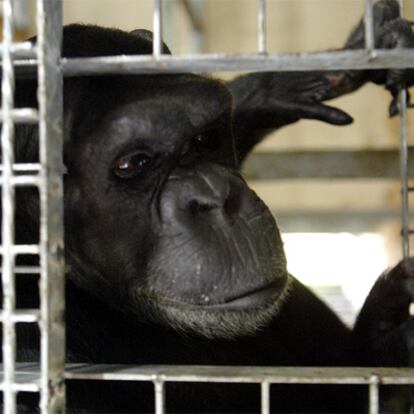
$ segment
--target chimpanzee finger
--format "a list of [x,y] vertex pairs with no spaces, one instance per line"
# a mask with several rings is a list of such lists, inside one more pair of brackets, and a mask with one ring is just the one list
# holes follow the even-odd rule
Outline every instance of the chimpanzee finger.
[[[391,102],[389,106],[389,117],[393,117],[399,114],[399,105],[398,94],[393,94],[393,97]],[[414,104],[412,103],[411,102],[411,96],[409,92],[410,91],[406,91],[407,95],[407,107],[410,108],[414,108]]]
[[297,112],[300,118],[309,119],[313,119],[318,120],[329,123],[335,125],[347,125],[353,123],[353,118],[345,112],[337,108],[325,105],[319,104],[311,103],[309,104],[299,104],[297,107]]

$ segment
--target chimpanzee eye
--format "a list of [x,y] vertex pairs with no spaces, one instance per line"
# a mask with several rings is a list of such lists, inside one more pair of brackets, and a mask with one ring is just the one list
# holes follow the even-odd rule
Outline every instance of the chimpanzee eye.
[[121,157],[116,160],[113,165],[113,170],[116,175],[121,178],[127,179],[136,177],[144,172],[152,165],[153,159],[152,157],[146,154],[141,152],[137,152],[126,156]]

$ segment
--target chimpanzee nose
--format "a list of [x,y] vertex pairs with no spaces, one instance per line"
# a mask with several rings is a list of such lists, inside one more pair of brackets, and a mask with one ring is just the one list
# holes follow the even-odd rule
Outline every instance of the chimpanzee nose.
[[208,194],[204,193],[200,194],[193,194],[193,199],[189,201],[187,207],[192,216],[196,216],[201,215],[208,213],[217,211],[223,213],[227,216],[231,216],[235,214],[239,211],[240,204],[239,195],[234,192],[230,190],[227,194],[223,192],[219,194]]
[[180,216],[184,214],[195,219],[204,219],[216,217],[230,218],[240,212],[242,201],[242,196],[241,187],[243,183],[241,178],[218,165],[206,164],[198,167],[189,171],[181,168],[174,171],[167,183],[163,192],[163,215],[172,215],[174,210],[176,215]]
[[190,214],[195,217],[199,217],[210,214],[221,214],[227,217],[230,217],[238,213],[240,208],[240,191],[239,179],[230,175],[226,171],[226,177],[222,177],[222,173],[219,168],[213,171],[207,170],[198,170],[192,185],[192,190],[185,202],[185,207]]

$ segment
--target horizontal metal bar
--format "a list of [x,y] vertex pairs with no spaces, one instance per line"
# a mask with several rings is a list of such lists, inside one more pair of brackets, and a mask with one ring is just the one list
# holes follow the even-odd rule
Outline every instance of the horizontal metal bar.
[[[17,274],[39,274],[41,270],[39,266],[16,266],[14,269],[14,273]],[[1,268],[0,270],[1,272]]]
[[[39,364],[37,363],[16,363],[16,382],[12,384],[12,387],[15,391],[38,392],[40,391],[40,383],[39,379],[40,375]],[[0,391],[3,391],[4,385],[3,381],[4,379],[3,374],[3,370],[0,373]],[[2,367],[1,363],[0,365],[1,369]]]
[[[116,364],[65,364],[65,379],[70,380],[106,380],[129,381],[147,381],[152,382],[156,380],[164,382],[200,382],[233,383],[304,384],[372,384],[372,377],[378,378],[379,383],[386,385],[414,385],[414,368],[342,367],[256,367],[216,366],[187,366],[169,365],[139,366]],[[16,363],[16,379],[18,383],[29,384],[36,386],[39,376],[39,363]],[[0,382],[3,378],[3,367],[0,363]]]
[[[16,392],[38,392],[40,391],[40,387],[38,383],[32,383],[29,382],[25,383],[15,383],[11,385],[12,389]],[[0,391],[3,391],[4,385],[4,383],[0,383]]]
[[[41,167],[39,163],[14,163],[12,167],[14,172],[20,172],[24,173],[39,172],[41,168]],[[0,167],[0,172],[2,172],[3,168],[1,164]]]
[[[41,180],[40,176],[36,174],[37,175],[27,175],[15,176],[11,177],[11,184],[15,186],[38,186],[41,184]],[[0,185],[4,184],[3,183],[2,177],[0,175]]]
[[[27,41],[23,42],[19,42],[13,43],[10,46],[10,50],[12,55],[16,58],[28,58],[35,57],[36,55],[36,46],[34,43]],[[0,53],[2,56],[4,49],[4,47],[2,43],[0,43]]]
[[[271,152],[253,153],[246,161],[243,167],[243,173],[246,178],[253,180],[262,179],[266,180],[319,178],[323,179],[344,178],[384,178],[395,179],[399,178],[399,150],[358,150],[356,151],[303,151]],[[414,165],[409,165],[409,176],[414,177]],[[414,157],[414,150],[410,149],[409,156]]]
[[[173,55],[162,55],[156,58],[151,55],[126,55],[88,58],[62,58],[61,63],[64,76],[81,76],[115,74],[170,73],[191,71],[189,72],[197,72],[238,71],[236,72],[251,71],[263,72],[270,71],[342,70],[406,68],[414,67],[414,49],[375,50],[371,52],[363,50],[350,50],[312,53],[284,54],[273,54],[265,55],[257,53],[245,54],[217,54]],[[14,61],[17,77],[36,77],[37,59]]]
[[[17,108],[11,110],[11,117],[14,123],[34,124],[38,122],[38,112],[36,109],[28,108]],[[3,122],[4,117],[0,107],[0,122]]]
[[[17,323],[34,323],[39,321],[40,317],[40,311],[37,309],[27,309],[23,310],[17,310],[13,313],[11,314],[11,318],[12,322]],[[3,312],[0,312],[0,322],[3,322]]]
[[[25,255],[23,254],[31,255],[35,255],[39,254],[40,248],[39,250],[39,245],[38,245],[32,244],[34,245],[16,245],[12,246],[12,254],[15,255]],[[0,244],[0,254],[3,254],[3,248]]]
[[69,364],[66,368],[65,379],[138,381],[153,381],[154,377],[165,382],[199,382],[260,383],[264,382],[273,383],[283,383],[290,384],[294,383],[307,384],[370,384],[373,375],[378,376],[382,384],[414,384],[414,368],[370,368],[348,367],[247,367],[221,366],[140,366]]
[[259,71],[320,70],[400,68],[414,67],[414,50],[400,49],[396,50],[376,50],[372,53],[364,50],[359,50],[317,53],[289,54],[273,54],[266,56],[259,54],[242,54],[238,55],[212,54],[184,55],[178,56],[162,55],[156,59],[151,56],[119,56],[109,57],[62,59],[62,68],[65,76],[119,73],[127,74],[136,73],[167,72],[180,72],[184,71],[203,72],[226,71]]

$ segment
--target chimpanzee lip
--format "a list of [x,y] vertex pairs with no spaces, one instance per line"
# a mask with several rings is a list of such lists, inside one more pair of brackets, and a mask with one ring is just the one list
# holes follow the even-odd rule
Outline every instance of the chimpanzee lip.
[[184,307],[189,310],[208,310],[212,311],[217,310],[244,310],[266,308],[277,302],[279,297],[283,296],[287,285],[286,279],[275,281],[240,294],[224,299],[221,303],[201,304],[196,304],[169,298],[163,295],[147,295],[155,299],[160,303],[171,306]]

